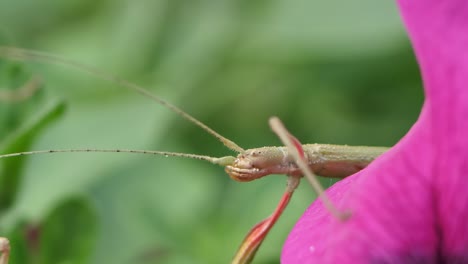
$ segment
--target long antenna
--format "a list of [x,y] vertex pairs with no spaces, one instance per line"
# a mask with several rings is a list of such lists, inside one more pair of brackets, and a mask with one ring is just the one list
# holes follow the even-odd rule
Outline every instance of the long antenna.
[[224,137],[203,123],[181,109],[170,103],[156,96],[140,86],[114,75],[74,61],[58,57],[47,53],[13,47],[0,46],[0,56],[12,59],[37,61],[42,62],[47,62],[67,66],[95,76],[103,80],[109,81],[117,85],[134,91],[149,98],[177,114],[201,128],[219,140],[223,145],[232,150],[239,153],[245,150],[232,141]]
[[29,155],[42,154],[65,153],[87,152],[114,153],[121,153],[142,154],[146,154],[168,156],[188,158],[202,160],[207,161],[213,164],[224,166],[231,164],[235,159],[235,157],[231,156],[220,157],[220,158],[202,155],[172,152],[159,151],[141,150],[117,149],[58,149],[56,150],[46,150],[32,151],[13,153],[0,155],[0,159],[5,158],[21,156]]

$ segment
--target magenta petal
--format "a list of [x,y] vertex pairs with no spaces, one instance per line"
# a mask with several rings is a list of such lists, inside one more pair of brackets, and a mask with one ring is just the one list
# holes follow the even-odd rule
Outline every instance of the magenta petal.
[[[326,250],[325,244],[319,242],[326,240],[328,235],[328,231],[331,221],[335,221],[329,211],[325,209],[320,199],[318,200],[308,208],[289,235],[282,254],[282,260],[289,263],[300,263],[301,260],[311,260],[319,256],[323,255]],[[327,194],[331,200],[336,204],[341,201],[350,187],[358,176],[358,173],[335,184],[327,190]]]
[[[430,135],[424,128],[427,114],[423,114],[418,122],[407,136],[395,147],[377,160],[365,170],[338,183],[327,191],[331,197],[340,207],[350,209],[353,215],[350,220],[343,223],[333,219],[330,215],[321,205],[321,201],[316,201],[307,211],[294,228],[284,246],[282,258],[282,263],[402,263],[406,259],[432,259],[437,252],[438,231],[434,228],[436,220],[433,214],[433,197],[431,193],[432,187],[430,183],[432,175],[427,167],[415,166],[411,164],[431,164],[433,154],[426,143],[430,141]],[[414,153],[405,151],[410,148]]]
[[319,201],[314,202],[295,226],[284,246],[282,256],[282,263],[468,263],[468,180],[466,176],[468,169],[468,0],[400,0],[399,4],[421,67],[426,93],[426,102],[419,120],[405,137],[398,144],[363,171],[338,183],[327,191],[335,203],[352,211],[353,217],[343,224],[330,217]]

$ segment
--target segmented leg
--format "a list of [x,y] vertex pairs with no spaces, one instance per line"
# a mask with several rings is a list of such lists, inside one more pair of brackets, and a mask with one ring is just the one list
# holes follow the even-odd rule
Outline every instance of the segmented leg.
[[1,237],[0,238],[0,264],[8,264],[8,262],[10,251],[10,244],[8,239]]
[[266,236],[279,218],[282,214],[284,210],[287,206],[292,196],[300,181],[300,178],[295,176],[289,176],[287,185],[286,190],[272,215],[262,221],[253,227],[250,232],[249,232],[240,246],[233,259],[231,264],[249,264],[253,259],[258,249],[262,243]]
[[285,127],[280,120],[276,117],[271,117],[269,121],[270,126],[274,132],[275,132],[283,143],[288,148],[290,153],[295,157],[296,164],[301,170],[314,189],[318,196],[322,201],[324,205],[330,213],[340,220],[347,220],[350,216],[350,212],[345,212],[338,210],[326,194],[324,189],[318,180],[317,177],[311,170],[307,164],[307,160],[302,145],[297,138],[294,137]]

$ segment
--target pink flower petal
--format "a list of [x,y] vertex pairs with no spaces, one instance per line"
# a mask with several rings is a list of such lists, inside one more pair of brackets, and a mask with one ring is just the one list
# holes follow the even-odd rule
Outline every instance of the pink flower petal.
[[354,216],[343,224],[332,218],[319,201],[314,202],[295,226],[284,246],[282,257],[282,263],[468,263],[468,178],[464,177],[468,170],[468,0],[400,0],[399,4],[421,67],[426,93],[426,101],[419,119],[408,134],[391,150],[361,172],[338,183],[327,191],[333,201],[341,207],[350,209]]

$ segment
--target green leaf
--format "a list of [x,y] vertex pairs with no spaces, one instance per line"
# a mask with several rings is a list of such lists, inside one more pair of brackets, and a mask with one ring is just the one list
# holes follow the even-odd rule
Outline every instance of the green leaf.
[[24,223],[20,223],[13,231],[9,233],[7,238],[9,239],[11,247],[10,256],[10,263],[31,263],[32,255],[28,253],[30,252],[28,242],[26,238],[27,234],[27,225]]
[[[20,101],[0,101],[0,153],[4,154],[18,152],[27,150],[36,137],[41,134],[44,128],[59,117],[64,111],[65,105],[62,101],[46,99],[45,92],[42,88],[30,96]],[[9,207],[14,200],[21,178],[21,174],[26,157],[4,159],[0,165],[0,211]],[[27,82],[28,78],[36,78],[27,73],[20,65],[12,63],[8,64],[0,60],[0,87],[17,87]]]
[[71,264],[88,263],[94,247],[96,234],[96,217],[93,209],[85,199],[77,198],[73,198],[64,201],[61,205],[54,209],[44,221],[40,229],[39,260],[38,264],[51,264],[49,263],[63,264],[67,263]]

